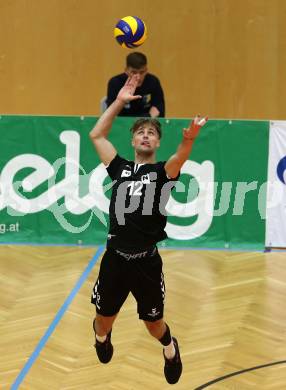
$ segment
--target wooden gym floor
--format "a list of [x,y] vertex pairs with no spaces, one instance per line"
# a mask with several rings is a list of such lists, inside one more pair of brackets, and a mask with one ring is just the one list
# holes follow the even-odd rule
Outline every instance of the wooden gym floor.
[[[164,390],[170,388],[163,375],[163,364],[162,349],[159,343],[148,335],[144,326],[137,318],[135,301],[129,296],[115,324],[113,332],[114,356],[109,365],[103,365],[98,362],[93,346],[94,338],[91,325],[95,308],[90,303],[90,294],[97,275],[99,259],[68,307],[62,306],[98,248],[0,246],[0,389],[51,390]],[[184,367],[181,379],[174,389],[191,390],[207,388],[211,390],[286,389],[286,311],[285,307],[286,287],[286,252],[263,253],[181,250],[162,250],[167,294],[165,317],[174,335],[178,338]],[[217,378],[242,370],[275,362],[279,363],[228,377],[207,386],[203,385]],[[52,331],[51,327],[59,310],[63,315]],[[48,335],[44,342],[42,338],[49,328]],[[39,353],[39,345],[43,346]]]

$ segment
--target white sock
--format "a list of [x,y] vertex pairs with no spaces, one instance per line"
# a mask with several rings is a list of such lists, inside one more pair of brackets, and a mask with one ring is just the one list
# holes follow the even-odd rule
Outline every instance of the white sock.
[[176,352],[175,349],[173,341],[173,339],[170,344],[168,346],[164,346],[164,354],[167,359],[171,359],[174,358]]
[[100,342],[102,343],[106,340],[107,336],[108,335],[100,336],[96,334],[96,339]]

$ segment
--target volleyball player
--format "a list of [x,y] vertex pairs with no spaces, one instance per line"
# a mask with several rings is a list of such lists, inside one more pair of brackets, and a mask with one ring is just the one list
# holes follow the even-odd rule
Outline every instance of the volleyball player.
[[179,176],[181,167],[188,158],[194,141],[207,118],[196,117],[187,129],[183,129],[183,136],[175,154],[166,161],[156,163],[156,150],[160,147],[161,129],[160,122],[153,118],[143,118],[136,121],[132,128],[132,144],[135,153],[134,161],[129,161],[118,155],[114,145],[107,139],[114,119],[127,102],[142,98],[134,94],[138,81],[138,75],[133,75],[127,79],[126,83],[119,92],[116,99],[101,116],[90,134],[91,139],[101,160],[106,167],[108,174],[114,182],[109,210],[110,224],[107,242],[107,248],[101,262],[98,278],[93,289],[91,301],[96,307],[96,317],[93,323],[96,338],[95,347],[99,360],[103,363],[109,363],[113,354],[113,346],[111,342],[112,326],[130,291],[136,299],[139,319],[143,320],[150,334],[163,345],[164,371],[167,382],[171,384],[178,382],[182,371],[182,364],[177,339],[171,335],[170,328],[163,319],[165,292],[164,276],[162,270],[162,260],[158,251],[156,244],[167,237],[165,230],[166,220],[165,206],[171,191]]

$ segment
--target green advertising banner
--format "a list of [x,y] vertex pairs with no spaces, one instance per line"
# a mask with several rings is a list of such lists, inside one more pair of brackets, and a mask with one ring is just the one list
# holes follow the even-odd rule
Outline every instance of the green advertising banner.
[[[62,117],[2,116],[0,120],[1,145],[0,150],[0,243],[80,244],[92,245],[105,243],[108,226],[108,208],[112,184],[89,139],[89,133],[98,118],[91,117]],[[242,121],[210,120],[202,130],[194,145],[190,158],[183,166],[180,179],[172,193],[167,209],[169,215],[166,229],[170,238],[160,244],[164,246],[188,247],[260,249],[264,247],[269,121]],[[163,137],[157,155],[157,161],[168,159],[176,150],[182,136],[182,128],[188,125],[189,119],[162,119]],[[116,118],[109,138],[123,158],[133,159],[134,153],[131,143],[130,129],[134,118]]]

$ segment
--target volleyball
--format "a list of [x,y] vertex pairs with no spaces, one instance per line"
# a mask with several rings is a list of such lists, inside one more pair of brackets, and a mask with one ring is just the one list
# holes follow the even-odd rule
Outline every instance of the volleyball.
[[135,48],[143,44],[147,37],[147,31],[146,26],[143,20],[135,16],[126,16],[119,20],[114,29],[114,36],[118,43],[124,48]]

